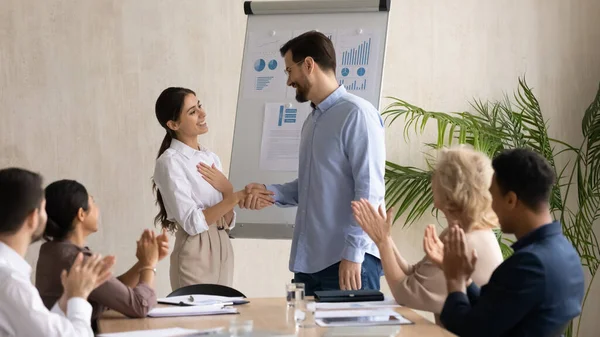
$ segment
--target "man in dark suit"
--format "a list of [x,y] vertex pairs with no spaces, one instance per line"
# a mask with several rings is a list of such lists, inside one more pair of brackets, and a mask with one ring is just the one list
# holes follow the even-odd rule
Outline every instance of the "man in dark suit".
[[493,199],[492,207],[497,214],[503,232],[513,234],[518,240],[513,244],[514,254],[503,262],[493,273],[488,284],[480,288],[469,280],[477,257],[467,246],[464,233],[458,226],[452,228],[444,244],[444,256],[443,267],[447,282],[448,295],[440,317],[445,328],[460,336],[513,336],[559,336],[572,319],[580,314],[584,290],[584,277],[579,256],[571,244],[563,235],[560,222],[553,220],[550,212],[549,199],[555,177],[553,170],[544,158],[532,151],[524,149],[515,149],[503,152],[494,159],[492,164],[495,172],[490,189]]

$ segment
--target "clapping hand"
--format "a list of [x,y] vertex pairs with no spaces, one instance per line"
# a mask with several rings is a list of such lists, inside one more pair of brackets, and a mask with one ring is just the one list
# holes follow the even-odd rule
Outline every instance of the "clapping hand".
[[469,255],[465,234],[462,228],[454,224],[450,229],[449,233],[445,238],[444,247],[443,268],[448,286],[448,292],[460,291],[465,292],[467,281],[473,273],[477,259],[477,254],[474,249]]
[[431,261],[441,269],[443,268],[444,250],[444,245],[437,235],[434,225],[428,225],[425,231],[423,242],[423,247],[426,254],[429,260]]
[[111,268],[115,265],[115,260],[114,256],[108,256],[104,258],[99,254],[95,254],[89,257],[84,260],[81,251],[76,257],[74,262],[69,271],[63,270],[60,276],[62,286],[64,290],[62,295],[58,302],[59,306],[65,314],[67,311],[67,303],[69,299],[78,297],[86,300],[91,292],[109,279],[112,275]]
[[169,241],[166,228],[163,228],[161,234],[156,237],[158,244],[159,254],[158,259],[159,261],[166,257],[168,255],[169,251]]
[[151,230],[145,229],[141,237],[137,242],[136,256],[143,267],[150,267],[154,268],[159,260],[159,244],[154,232]]
[[380,206],[377,212],[367,199],[362,199],[359,201],[352,201],[351,205],[352,207],[354,217],[357,222],[373,241],[378,245],[391,236],[392,215],[393,209],[388,210],[386,215],[382,206]]

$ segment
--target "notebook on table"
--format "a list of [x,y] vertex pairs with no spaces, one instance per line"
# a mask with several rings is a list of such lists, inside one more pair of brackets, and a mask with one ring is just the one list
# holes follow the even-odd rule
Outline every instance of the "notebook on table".
[[315,291],[315,302],[346,302],[383,301],[385,296],[380,291],[374,290],[332,290],[330,291]]

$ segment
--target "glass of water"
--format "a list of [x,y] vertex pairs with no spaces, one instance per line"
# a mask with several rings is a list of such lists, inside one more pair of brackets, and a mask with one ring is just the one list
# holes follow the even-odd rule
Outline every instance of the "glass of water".
[[301,300],[303,301],[305,297],[305,287],[304,283],[288,283],[290,284],[286,284],[286,296],[287,306],[290,307],[294,307],[296,303],[296,301]]
[[295,324],[297,328],[311,328],[316,327],[315,320],[315,314],[313,308],[309,308],[310,301],[304,298],[300,299],[296,299],[295,303],[294,312],[294,316]]
[[253,321],[251,320],[246,320],[238,318],[235,318],[230,321],[229,330],[229,336],[251,336],[251,335],[253,331]]

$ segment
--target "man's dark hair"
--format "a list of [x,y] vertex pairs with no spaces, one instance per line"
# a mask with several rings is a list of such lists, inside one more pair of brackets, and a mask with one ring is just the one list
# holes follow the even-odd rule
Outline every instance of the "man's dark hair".
[[505,194],[511,191],[515,193],[518,199],[532,210],[537,210],[543,205],[549,203],[550,196],[555,180],[555,174],[552,168],[545,158],[533,151],[528,149],[519,148],[520,149],[505,150],[493,159],[492,164],[495,173],[496,181],[501,192]]
[[316,31],[308,31],[290,40],[279,49],[282,57],[289,51],[291,51],[293,61],[298,62],[302,61],[307,57],[312,57],[321,69],[335,72],[336,66],[336,56],[334,47],[332,42],[328,37],[321,33]]
[[42,186],[43,179],[39,174],[18,168],[8,168],[0,170],[0,234],[13,234],[20,230],[22,225],[29,214],[40,207],[44,192]]

